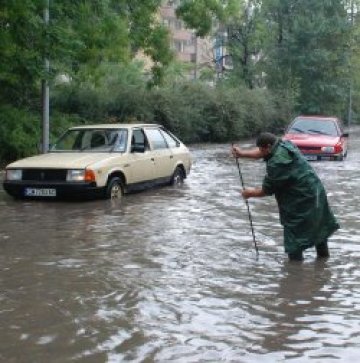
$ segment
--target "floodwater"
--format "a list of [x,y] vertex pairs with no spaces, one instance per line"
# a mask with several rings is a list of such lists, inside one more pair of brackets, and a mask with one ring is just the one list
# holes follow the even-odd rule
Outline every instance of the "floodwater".
[[[240,182],[236,163],[229,153],[229,145],[204,145],[192,147],[194,163],[192,172],[182,188],[166,187],[126,196],[120,205],[109,201],[65,202],[14,201],[0,188],[0,362],[37,362],[186,362],[354,362],[360,355],[360,208],[360,132],[351,133],[349,156],[344,162],[318,162],[313,165],[326,186],[330,203],[342,227],[329,241],[331,259],[317,262],[314,249],[306,251],[304,263],[289,263],[283,249],[282,232],[274,199],[270,197],[249,201],[259,252],[256,256],[245,203],[239,196]],[[246,185],[260,185],[264,171],[264,163],[254,161],[240,161]]]

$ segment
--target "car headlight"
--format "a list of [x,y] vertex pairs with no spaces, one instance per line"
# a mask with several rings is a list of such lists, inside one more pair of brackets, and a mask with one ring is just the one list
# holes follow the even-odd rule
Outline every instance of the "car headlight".
[[321,150],[322,152],[327,153],[333,153],[335,152],[335,148],[333,147],[328,146],[326,147],[322,147]]
[[66,181],[71,182],[85,181],[85,169],[74,169],[72,170],[68,170],[67,173]]
[[11,181],[15,181],[22,180],[22,170],[20,169],[7,169],[6,172],[6,180]]
[[93,182],[96,180],[94,171],[90,169],[71,169],[73,170],[68,170],[67,173],[66,181],[71,182],[82,182],[84,181],[89,182]]

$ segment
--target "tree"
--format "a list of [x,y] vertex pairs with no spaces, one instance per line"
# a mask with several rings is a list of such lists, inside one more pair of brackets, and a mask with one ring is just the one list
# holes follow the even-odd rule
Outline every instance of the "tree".
[[196,1],[192,0],[185,0],[179,6],[177,13],[188,25],[188,26],[197,30],[197,34],[202,36],[212,34],[223,44],[217,45],[226,48],[226,56],[230,57],[233,67],[230,77],[235,83],[243,83],[250,88],[254,87],[259,76],[257,72],[256,66],[258,59],[261,54],[262,42],[262,25],[260,21],[260,12],[262,1],[258,0],[213,0],[209,1],[205,0]]
[[0,56],[1,60],[0,65],[0,102],[9,102],[15,105],[30,104],[37,89],[36,81],[41,77],[42,69],[38,64],[42,64],[41,59],[41,53],[43,48],[42,35],[43,28],[41,14],[39,6],[36,2],[29,0],[20,1],[15,0],[0,3]]
[[350,31],[349,23],[343,0],[269,0],[264,2],[263,13],[267,20],[267,24],[271,37],[265,50],[265,69],[267,76],[267,85],[273,89],[285,89],[289,84],[298,86],[299,95],[298,100],[299,105],[298,111],[304,113],[333,113],[342,115],[347,97],[348,46]]
[[228,46],[234,69],[233,76],[236,80],[243,80],[246,86],[250,89],[254,87],[261,77],[257,68],[257,61],[262,57],[263,35],[262,25],[260,15],[261,5],[262,1],[258,0],[248,0],[236,9],[234,6],[230,7],[227,12],[227,16],[224,17],[228,35]]
[[[183,0],[180,4],[176,11],[176,14],[183,19],[186,24],[191,28],[196,30],[196,35],[202,37],[208,35],[213,30],[214,20],[218,19],[222,20],[222,19],[225,14],[225,10],[227,6],[228,1],[214,0]],[[230,3],[233,4],[233,0],[230,0]]]
[[0,101],[33,107],[38,103],[39,80],[45,76],[42,61],[45,55],[51,60],[51,76],[65,73],[73,78],[86,76],[104,62],[128,63],[140,49],[154,60],[154,79],[159,83],[163,68],[172,60],[172,54],[169,48],[168,33],[155,17],[162,0],[101,0],[83,1],[63,0],[50,2],[50,26],[45,26],[42,16],[44,4],[43,0],[5,0],[0,3],[0,55],[1,59],[0,72]]
[[359,121],[358,115],[360,111],[359,106],[358,108],[360,97],[360,80],[359,76],[360,72],[360,50],[359,46],[360,36],[360,0],[345,0],[345,7],[349,17],[349,21],[351,25],[351,34],[349,44],[349,50],[348,79],[348,101],[347,124],[350,125],[354,121]]

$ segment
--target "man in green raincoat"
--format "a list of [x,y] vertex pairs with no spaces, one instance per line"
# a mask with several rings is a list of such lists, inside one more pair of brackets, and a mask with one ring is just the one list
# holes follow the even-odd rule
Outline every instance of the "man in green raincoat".
[[288,141],[283,141],[270,133],[261,133],[256,141],[257,148],[248,150],[237,147],[232,147],[232,152],[235,158],[244,157],[258,159],[263,158],[266,162],[266,173],[261,188],[247,188],[242,191],[242,196],[246,199],[253,197],[261,197],[274,194],[278,204],[280,217],[280,221],[284,228],[284,241],[285,251],[291,260],[302,260],[304,250],[315,245],[318,257],[329,257],[327,239],[340,227],[329,206],[325,190],[321,181],[313,169],[295,145]]

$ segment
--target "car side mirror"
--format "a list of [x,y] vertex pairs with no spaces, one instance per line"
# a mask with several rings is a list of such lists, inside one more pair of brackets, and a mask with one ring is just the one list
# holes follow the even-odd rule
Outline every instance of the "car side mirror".
[[342,137],[349,137],[349,133],[347,132],[345,133],[344,134],[343,132]]
[[143,144],[135,144],[131,146],[131,152],[134,153],[144,153],[145,151],[145,145]]

